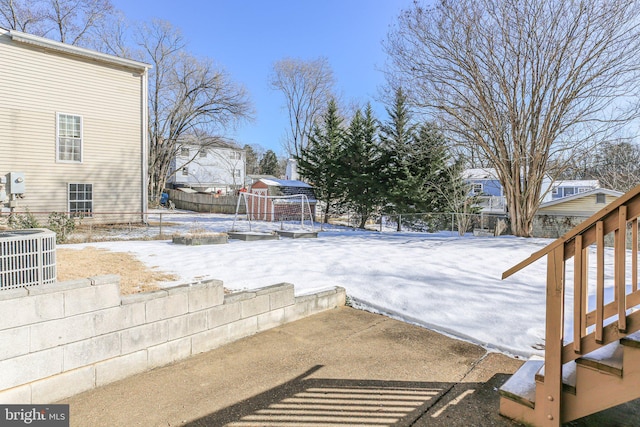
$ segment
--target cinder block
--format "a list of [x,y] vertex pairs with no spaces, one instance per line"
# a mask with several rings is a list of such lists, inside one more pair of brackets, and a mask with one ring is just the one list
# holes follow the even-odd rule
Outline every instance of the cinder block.
[[195,284],[189,287],[188,294],[188,307],[189,312],[193,312],[206,309],[212,307],[223,304],[224,300],[224,291],[222,282],[217,280],[212,280],[198,284]]
[[5,390],[0,391],[0,404],[29,404],[33,403],[31,397],[31,387],[30,383],[25,385],[16,387]]
[[120,276],[115,274],[110,274],[106,275],[94,276],[88,278],[91,282],[92,286],[96,286],[110,284],[114,284],[118,286],[120,285]]
[[95,370],[96,386],[98,387],[127,377],[144,371],[148,369],[148,365],[147,350],[142,350],[137,352],[109,359],[95,364]]
[[231,304],[255,298],[256,294],[255,292],[250,292],[244,291],[242,292],[237,292],[230,294],[225,295],[224,300],[224,304]]
[[312,314],[314,310],[316,305],[316,298],[309,298],[305,296],[305,299],[296,298],[296,304],[284,308],[284,312],[285,322],[290,322],[295,321],[308,316]]
[[186,316],[188,323],[188,334],[190,335],[207,330],[207,311],[200,311],[198,312],[189,314]]
[[175,362],[175,361],[184,359],[190,356],[191,354],[192,337],[187,337],[161,344],[157,346],[151,347],[148,350],[148,367],[151,368],[162,366]]
[[95,336],[94,324],[92,313],[75,316],[38,323],[30,326],[31,341],[30,342],[30,349],[32,352],[87,339]]
[[284,308],[280,308],[257,316],[257,330],[262,331],[276,327],[282,325],[285,321],[285,315]]
[[206,311],[207,317],[207,327],[210,329],[216,328],[222,325],[237,321],[242,318],[242,311],[241,302],[237,302],[232,304],[226,304],[212,308]]
[[43,321],[62,318],[64,314],[64,301],[62,293],[50,293],[52,294],[30,296],[0,301],[0,313],[11,313],[11,316],[0,316],[0,330],[12,328],[31,324]]
[[119,356],[121,352],[120,333],[111,333],[113,334],[104,335],[74,343],[68,344],[62,347],[64,350],[64,370],[66,371],[89,365],[113,357]]
[[346,289],[342,287],[336,287],[337,299],[337,306],[345,306],[346,304]]
[[242,319],[227,325],[229,329],[229,337],[231,341],[233,341],[255,334],[258,330],[257,320],[257,316],[253,316],[253,317]]
[[167,322],[155,322],[153,323],[144,325],[128,329],[121,332],[121,336],[122,354],[132,353],[167,341]]
[[62,372],[63,364],[63,350],[61,346],[56,348],[50,349],[0,361],[0,390],[11,388],[54,375]]
[[146,320],[148,323],[173,317],[186,314],[188,311],[188,297],[187,293],[176,293],[172,294],[168,294],[165,298],[157,298],[146,302]]
[[64,292],[65,310],[65,315],[70,316],[99,310],[119,306],[121,303],[119,283],[108,283],[69,290]]
[[32,402],[40,404],[52,403],[74,395],[91,389],[95,387],[95,370],[93,366],[85,367],[66,372],[38,381],[32,383]]
[[271,291],[268,293],[270,300],[270,309],[272,310],[280,308],[291,305],[295,303],[294,286],[293,284],[284,283],[279,285],[278,285],[267,288]]
[[169,293],[165,290],[155,290],[151,291],[136,293],[135,294],[123,295],[121,299],[123,305],[129,304],[145,303],[151,300],[159,298],[165,298]]
[[196,334],[191,337],[191,344],[192,354],[196,354],[208,351],[231,342],[229,335],[229,325],[224,325],[217,328],[212,329]]
[[168,319],[164,321],[167,325],[167,341],[178,339],[189,335],[188,328],[188,319],[186,315],[182,315],[184,316],[175,317]]
[[4,290],[0,292],[0,301],[8,300],[18,298],[26,297],[28,296],[28,292],[27,288],[18,288],[14,289]]
[[241,312],[242,318],[245,318],[258,315],[269,311],[270,306],[269,295],[256,295],[256,297],[252,299],[241,301]]
[[145,324],[145,303],[134,303],[106,309],[93,313],[93,321],[96,336],[119,331]]
[[71,280],[62,282],[57,282],[50,284],[43,285],[33,286],[26,288],[29,295],[39,295],[55,293],[62,292],[69,290],[77,289],[81,288],[90,287],[92,283],[87,279],[79,279],[75,280]]
[[0,331],[0,360],[4,360],[9,358],[27,354],[30,350],[30,326],[23,326],[23,327],[8,329]]

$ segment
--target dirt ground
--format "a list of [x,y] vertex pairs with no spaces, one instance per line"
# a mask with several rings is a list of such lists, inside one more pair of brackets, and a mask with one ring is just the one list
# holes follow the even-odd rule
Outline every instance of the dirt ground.
[[159,282],[176,280],[175,276],[150,269],[132,255],[127,253],[117,252],[91,247],[87,247],[80,250],[68,249],[56,249],[57,280],[62,281],[86,278],[98,275],[115,274],[121,276],[121,294],[128,294],[157,289]]

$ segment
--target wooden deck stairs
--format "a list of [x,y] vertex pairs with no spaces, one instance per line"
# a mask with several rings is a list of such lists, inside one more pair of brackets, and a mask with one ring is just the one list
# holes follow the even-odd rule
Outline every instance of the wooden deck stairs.
[[540,251],[505,272],[503,279],[543,257],[547,257],[545,348],[544,359],[531,358],[500,389],[500,413],[509,418],[535,426],[557,426],[640,397],[640,301],[638,286],[638,219],[640,215],[640,185],[633,189]]

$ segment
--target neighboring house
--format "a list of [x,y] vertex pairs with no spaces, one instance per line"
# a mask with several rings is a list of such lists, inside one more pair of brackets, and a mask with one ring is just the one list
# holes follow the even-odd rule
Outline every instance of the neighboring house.
[[559,180],[552,183],[551,186],[551,191],[548,192],[543,199],[543,203],[564,198],[596,189],[600,187],[598,180]]
[[537,211],[537,215],[570,216],[574,216],[589,217],[624,194],[624,193],[613,190],[598,188],[587,190],[569,196],[542,203]]
[[495,169],[489,168],[478,168],[474,169],[468,169],[463,172],[463,179],[470,185],[470,192],[469,196],[475,196],[482,213],[491,213],[502,214],[506,212],[506,203],[503,188],[497,176]]
[[[264,198],[258,198],[250,197],[248,205],[248,211],[254,218],[269,221],[292,220],[299,219],[303,208],[306,212],[307,206],[304,206],[304,201],[302,197],[276,200]],[[284,180],[269,178],[262,178],[253,183],[248,193],[264,196],[291,196],[302,195],[306,196],[311,217],[315,219],[315,213],[317,201],[314,192],[313,187],[306,183],[296,180]]]
[[596,188],[591,190],[581,192],[565,197],[545,202],[541,204],[536,214],[534,221],[534,229],[533,234],[535,237],[558,238],[617,199],[625,193],[612,190],[600,188]]
[[194,137],[190,137],[181,143],[178,154],[172,162],[171,173],[176,172],[170,177],[169,182],[174,188],[187,187],[203,192],[215,192],[224,194],[233,193],[245,184],[245,173],[246,159],[244,150],[232,142],[218,139],[198,141]]
[[84,221],[112,222],[142,220],[142,212],[147,212],[147,119],[147,82],[150,65],[57,42],[17,31],[0,29],[0,176],[10,173],[23,173],[24,194],[12,196],[9,204],[5,199],[4,208],[10,205],[15,212],[68,212],[86,217]]
[[[504,190],[497,176],[495,169],[489,168],[482,169],[468,169],[463,172],[463,178],[470,186],[470,196],[475,196],[483,213],[506,213],[506,201],[504,195]],[[548,202],[561,199],[593,190],[599,188],[599,184],[597,180],[565,180],[553,181],[547,178],[542,182],[542,203]]]

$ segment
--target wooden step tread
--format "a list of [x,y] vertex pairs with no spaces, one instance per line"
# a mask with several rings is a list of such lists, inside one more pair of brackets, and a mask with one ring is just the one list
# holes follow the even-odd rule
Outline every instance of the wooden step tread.
[[589,367],[605,373],[622,377],[623,359],[623,353],[624,347],[620,342],[616,341],[598,349],[588,354],[583,356],[576,360],[579,365]]
[[535,378],[536,374],[544,364],[544,360],[538,359],[530,359],[522,365],[518,371],[512,375],[510,379],[505,382],[499,391],[500,395],[515,401],[531,408],[535,408],[535,397],[536,383]]
[[622,338],[620,341],[622,345],[638,348],[640,348],[640,331],[639,331]]
[[[576,363],[574,360],[563,365],[562,373],[563,375],[563,391],[576,395]],[[545,367],[543,365],[536,375],[536,381],[544,383]]]

